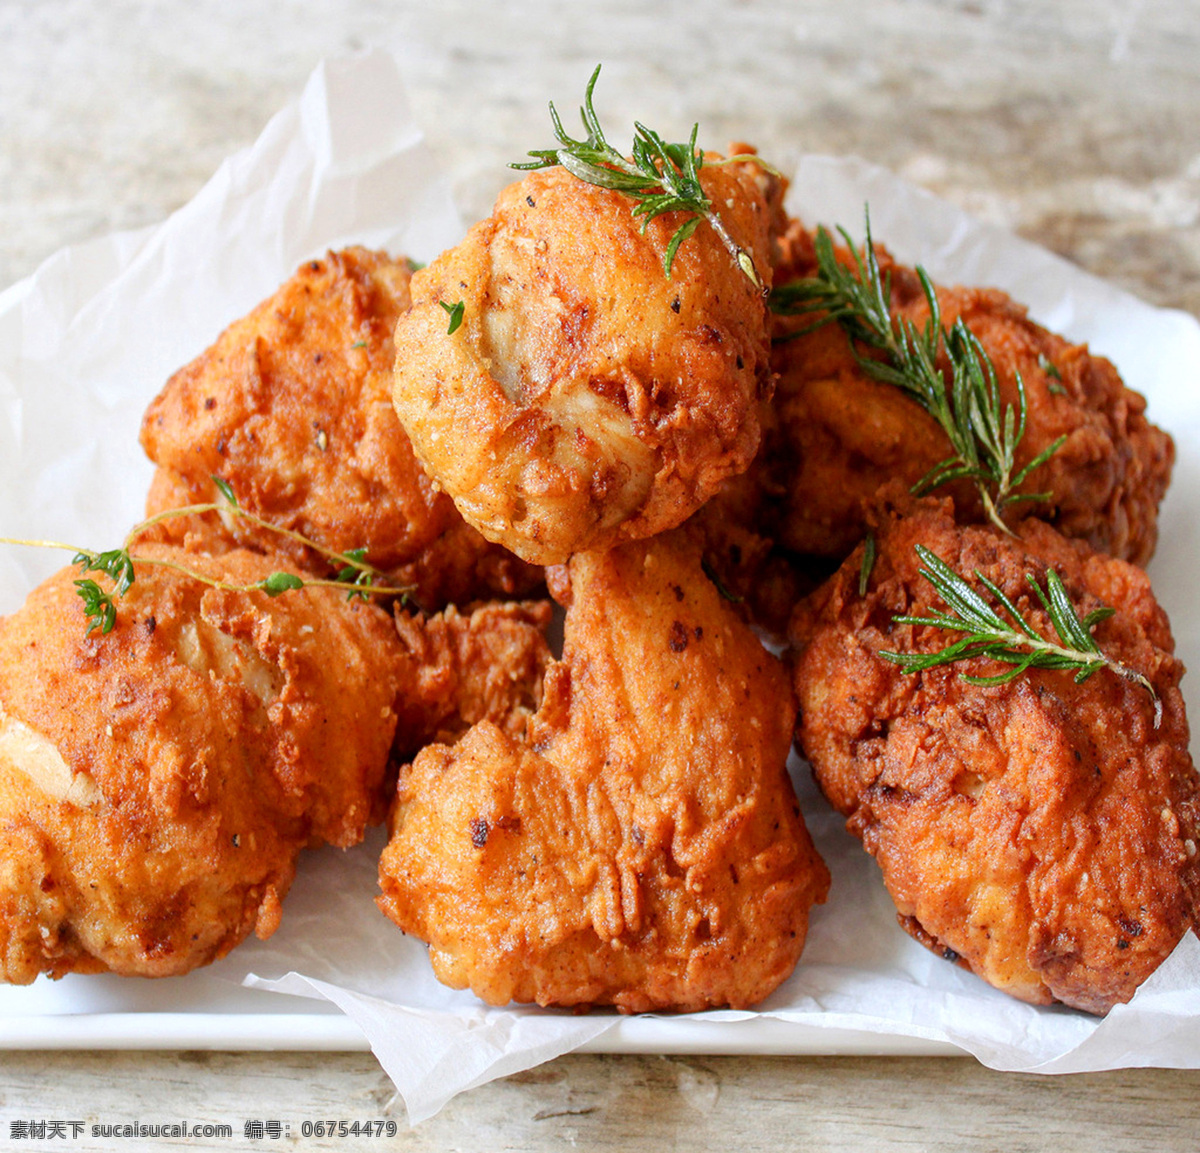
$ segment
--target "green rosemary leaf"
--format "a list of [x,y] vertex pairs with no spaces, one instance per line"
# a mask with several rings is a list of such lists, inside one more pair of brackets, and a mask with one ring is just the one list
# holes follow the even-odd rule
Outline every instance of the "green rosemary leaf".
[[962,633],[959,639],[941,649],[926,653],[879,652],[880,657],[899,666],[906,673],[921,672],[967,660],[986,659],[1012,667],[991,677],[960,672],[962,679],[981,686],[1005,684],[1031,668],[1073,671],[1076,683],[1082,683],[1103,668],[1147,690],[1155,704],[1155,725],[1161,720],[1161,703],[1149,678],[1104,654],[1092,633],[1095,625],[1114,614],[1112,607],[1100,606],[1081,619],[1057,571],[1047,568],[1044,589],[1032,573],[1026,577],[1057,635],[1057,642],[1042,636],[996,584],[976,570],[976,579],[1011,619],[1005,620],[968,581],[926,547],[915,546],[923,565],[919,573],[929,581],[950,611],[922,616],[894,616],[893,623]]
[[1003,621],[988,604],[985,599],[971,588],[970,584],[939,557],[923,545],[916,545],[916,552],[926,567],[920,570],[920,574],[932,583],[948,606],[968,623],[994,628],[1003,631],[1005,626]]
[[723,599],[732,603],[739,604],[744,602],[744,598],[730,591],[721,579],[707,558],[702,558],[701,567],[704,574],[714,585],[718,593]]
[[701,217],[694,217],[679,226],[670,241],[664,255],[664,264],[668,278],[677,252],[681,244],[693,234],[701,222]]
[[1047,375],[1057,381],[1061,381],[1062,377],[1060,372],[1056,365],[1043,353],[1039,351],[1038,358],[1038,364],[1040,369]]
[[447,335],[453,335],[462,324],[465,312],[465,303],[461,299],[452,305],[444,301],[439,301],[440,306],[445,310],[449,317]]
[[1002,514],[1011,503],[1050,500],[1050,494],[1017,492],[1018,487],[1062,445],[1060,439],[1016,471],[1016,453],[1026,429],[1028,397],[1020,373],[1015,374],[1017,405],[1003,405],[995,366],[980,341],[960,317],[947,330],[943,324],[936,288],[923,266],[915,269],[930,313],[923,327],[892,315],[890,280],[881,271],[866,210],[864,246],[857,248],[844,228],[838,229],[852,256],[849,265],[838,260],[831,234],[821,226],[814,235],[817,275],[771,290],[770,308],[782,316],[814,316],[814,324],[803,332],[833,320],[845,330],[860,368],[871,378],[897,387],[914,399],[940,426],[951,446],[951,454],[917,482],[912,491],[919,496],[952,481],[969,480],[975,484],[989,520],[1008,533]]
[[588,82],[580,115],[587,138],[575,139],[566,132],[553,101],[548,105],[557,148],[528,151],[529,160],[510,164],[514,170],[529,171],[559,165],[585,183],[620,193],[635,201],[632,213],[640,218],[643,233],[651,221],[667,213],[685,213],[691,218],[675,227],[663,257],[664,274],[669,278],[678,249],[704,220],[711,226],[740,270],[762,291],[764,285],[751,256],[735,242],[703,188],[699,174],[706,160],[697,143],[699,127],[694,124],[687,144],[670,142],[643,124],[635,121],[630,159],[625,157],[608,143],[593,104],[593,92],[601,70],[598,64]]
[[[1029,463],[1016,473],[1012,480],[1013,487],[1020,484],[1033,471],[1048,460],[1067,441],[1067,435],[1063,434],[1033,458]],[[1052,494],[1019,494],[1012,498],[1011,502],[1022,500],[1052,500]]]
[[858,591],[860,597],[865,597],[869,587],[870,578],[875,564],[877,547],[874,533],[869,531],[864,542],[864,551],[859,576]]

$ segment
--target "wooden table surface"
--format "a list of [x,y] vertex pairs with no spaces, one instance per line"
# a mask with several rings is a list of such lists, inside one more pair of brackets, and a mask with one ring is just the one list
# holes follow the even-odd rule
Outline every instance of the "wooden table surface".
[[[253,140],[274,110],[296,95],[321,56],[371,44],[395,50],[434,149],[450,170],[465,217],[482,216],[506,177],[503,164],[546,137],[546,100],[573,107],[583,79],[598,60],[606,64],[603,111],[614,130],[637,117],[681,135],[698,119],[707,140],[750,139],[785,169],[802,152],[855,153],[881,163],[989,220],[999,222],[1155,303],[1200,312],[1200,8],[1198,0],[786,0],[552,3],[269,0],[238,6],[219,0],[0,0],[0,289],[24,276],[61,245],[160,219],[189,199],[227,154]],[[1050,1078],[998,1074],[965,1059],[572,1056],[462,1095],[435,1118],[409,1133],[391,1083],[369,1054],[0,1052],[0,1146],[20,1149],[58,1143],[13,1139],[12,1120],[86,1120],[89,1130],[62,1143],[78,1149],[138,1148],[140,1144],[91,1138],[89,1126],[161,1118],[229,1123],[235,1135],[210,1147],[471,1149],[630,1148],[816,1149],[1195,1150],[1200,1144],[1200,1071],[1139,1070]],[[333,1117],[398,1121],[396,1139],[302,1137],[302,1123]],[[290,1126],[290,1135],[246,1140],[242,1125],[253,1117]],[[145,1148],[202,1145],[160,1137]]]

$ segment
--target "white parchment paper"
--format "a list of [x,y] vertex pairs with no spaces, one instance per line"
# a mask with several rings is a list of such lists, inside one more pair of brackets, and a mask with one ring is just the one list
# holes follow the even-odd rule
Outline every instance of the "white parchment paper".
[[[272,291],[303,259],[348,242],[367,243],[426,260],[461,237],[462,226],[419,138],[393,58],[379,52],[327,61],[313,75],[301,99],[274,118],[253,147],[227,161],[195,200],[160,226],[63,251],[0,300],[0,535],[48,537],[101,547],[116,542],[139,516],[151,471],[135,441],[142,411],[170,373],[206,347],[222,327]],[[815,913],[804,957],[794,976],[755,1013],[720,1012],[661,1022],[665,1048],[686,1049],[698,1020],[711,1047],[736,1030],[736,1047],[821,1051],[820,1036],[848,1029],[877,1035],[881,1052],[898,1036],[954,1044],[997,1069],[1062,1072],[1144,1065],[1200,1066],[1200,942],[1191,934],[1130,1002],[1101,1022],[1074,1011],[1023,1006],[924,950],[900,931],[875,867],[817,793],[799,761],[794,771],[810,827],[834,877],[829,903]],[[406,1101],[411,1121],[432,1115],[455,1093],[603,1039],[621,1020],[606,1012],[583,1016],[532,1009],[492,1009],[433,980],[422,944],[397,932],[373,905],[379,833],[348,854],[326,849],[308,856],[286,904],[282,928],[267,942],[250,941],[212,969],[169,983],[179,1007],[218,980],[333,1002],[357,1023]],[[1150,571],[1186,663],[1200,667],[1200,611],[1193,598],[1200,545],[1200,326],[1188,315],[1151,308],[1027,243],[985,225],[882,170],[852,160],[813,157],[797,171],[790,208],[810,222],[842,223],[860,237],[864,202],[870,203],[874,235],[904,260],[923,263],[939,280],[1000,286],[1030,305],[1036,318],[1114,360],[1130,385],[1150,398],[1150,417],[1176,435],[1180,461],[1162,515],[1162,541]],[[73,977],[0,992],[0,1015],[92,1013],[112,999],[112,978]],[[13,611],[36,581],[66,562],[60,554],[0,549],[0,612]],[[134,1009],[149,983],[122,982],[120,1004]],[[1195,680],[1188,680],[1184,694],[1197,705]]]

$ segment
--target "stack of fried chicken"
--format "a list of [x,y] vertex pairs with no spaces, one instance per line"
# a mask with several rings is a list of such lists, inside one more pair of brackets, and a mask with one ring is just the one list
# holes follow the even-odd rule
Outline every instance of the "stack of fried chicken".
[[[93,627],[67,568],[0,626],[0,975],[11,983],[74,972],[181,974],[275,928],[302,849],[325,843],[348,847],[387,817],[379,906],[400,928],[427,941],[438,978],[488,1001],[645,1011],[755,1005],[791,974],[830,877],[810,838],[785,764],[796,741],[824,793],[879,864],[905,930],[1017,998],[1102,1012],[1128,998],[1197,920],[1200,800],[1169,627],[1144,575],[1174,449],[1108,363],[1042,329],[999,291],[936,288],[942,319],[964,321],[990,359],[1004,404],[1028,406],[1015,468],[1058,446],[1023,484],[1046,499],[1011,504],[1000,525],[964,477],[919,500],[908,491],[948,454],[941,428],[914,400],[864,367],[864,353],[844,326],[772,316],[763,289],[814,276],[814,232],[782,211],[784,185],[741,146],[730,163],[707,156],[699,180],[740,256],[705,222],[664,263],[680,214],[635,219],[627,196],[550,166],[502,192],[494,213],[427,268],[355,247],[314,260],[170,381],[145,413],[141,443],[158,468],[131,553],[135,575],[107,632]],[[895,657],[941,646],[936,628],[897,621],[945,609],[920,570],[919,544],[969,579],[980,573],[1045,637],[1052,618],[1030,583],[1053,570],[1107,657],[1138,677],[1039,668],[996,682],[990,657],[907,673]],[[931,304],[919,277],[881,252],[893,318],[924,324]],[[364,558],[395,596],[338,581]],[[562,653],[552,656],[548,594],[561,610]]]

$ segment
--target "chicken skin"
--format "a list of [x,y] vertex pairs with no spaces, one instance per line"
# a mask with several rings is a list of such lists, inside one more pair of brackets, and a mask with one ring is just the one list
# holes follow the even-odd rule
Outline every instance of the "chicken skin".
[[[1172,438],[1145,419],[1145,398],[1126,388],[1112,363],[1030,321],[1024,308],[996,289],[936,288],[944,328],[962,318],[995,364],[1002,403],[1017,408],[1017,373],[1024,383],[1028,408],[1027,427],[1017,452],[1016,472],[1063,436],[1066,441],[1020,485],[1023,493],[1050,493],[1048,501],[1015,504],[1006,509],[1007,520],[1032,515],[1047,520],[1065,535],[1087,541],[1093,548],[1144,566],[1157,544],[1157,510],[1169,482],[1174,455]],[[894,385],[870,378],[857,363],[848,337],[836,323],[775,343],[772,364],[779,376],[776,394],[779,436],[765,465],[780,492],[770,512],[782,545],[795,551],[842,559],[865,535],[865,506],[884,483],[895,478],[913,486],[951,453],[948,439],[932,417]],[[930,311],[915,271],[897,264],[877,247],[883,274],[890,277],[892,314],[923,329]],[[795,223],[787,236],[777,282],[815,275],[817,266],[811,234]],[[961,520],[984,520],[982,505],[969,481],[950,487]],[[795,332],[810,322],[790,319],[780,322],[778,336]],[[844,248],[838,258],[850,262]]]
[[[264,593],[211,588],[176,572],[137,561],[135,582],[122,599],[111,633],[90,632],[73,581],[79,570],[65,569],[33,592],[23,608],[0,624],[0,980],[28,984],[40,973],[103,972],[156,977],[179,974],[223,956],[252,931],[265,938],[275,930],[301,848],[326,842],[345,847],[359,842],[369,821],[383,816],[382,786],[396,723],[397,640],[388,613],[325,589],[269,599]],[[214,560],[151,544],[138,552],[158,563],[181,563],[235,586],[251,584],[279,568],[281,562],[239,550]]]
[[402,929],[427,941],[438,979],[497,1005],[512,1001],[577,1007],[613,1005],[626,1012],[751,1006],[789,976],[803,947],[810,907],[826,896],[829,876],[808,835],[785,767],[794,708],[786,671],[733,612],[700,570],[700,546],[678,532],[603,553],[580,554],[552,574],[552,591],[566,606],[564,659],[549,668],[541,707],[522,741],[486,722],[475,726],[453,747],[429,746],[401,776],[380,871],[382,908]]
[[[409,304],[409,264],[363,248],[350,248],[307,263],[270,298],[227,329],[210,349],[174,375],[146,411],[140,436],[146,452],[159,467],[150,491],[147,514],[220,499],[213,476],[230,484],[242,508],[337,553],[366,547],[368,560],[398,584],[413,586],[412,599],[428,610],[485,597],[523,595],[540,585],[540,574],[464,525],[449,497],[439,492],[417,461],[392,408],[393,328]],[[287,553],[294,563],[318,573],[329,572],[329,561],[317,552],[244,519],[208,515],[199,525],[196,518],[162,522],[159,537],[218,550],[236,545]]]
[[[413,304],[396,329],[395,407],[420,459],[475,529],[534,564],[560,563],[573,553],[646,537],[678,525],[715,492],[723,480],[746,469],[758,446],[757,402],[770,392],[766,308],[761,293],[706,222],[678,249],[669,279],[663,271],[664,250],[682,220],[674,213],[650,222],[643,233],[629,197],[585,183],[558,167],[532,173],[500,194],[493,215],[412,279]],[[729,232],[766,280],[770,273],[772,204],[754,164],[701,167],[700,180]]]
[[[878,549],[865,595],[859,593],[863,550],[855,552],[828,584],[798,609],[791,632],[799,653],[795,675],[801,714],[797,737],[823,791],[880,866],[903,927],[922,943],[1016,997],[1035,1004],[1059,1002],[1100,1015],[1129,998],[1195,922],[1200,886],[1200,781],[1188,753],[1188,728],[1168,623],[1140,569],[1064,538],[1040,520],[1022,521],[1019,541],[988,527],[957,527],[948,502],[926,500],[909,515],[880,514],[873,525]],[[951,644],[960,634],[892,621],[895,616],[947,611],[929,582],[919,575],[918,543],[984,590],[976,571],[995,583],[1041,636],[1057,638],[1027,579],[1031,574],[1045,587],[1048,567],[1057,572],[1082,619],[1103,604],[1117,610],[1093,629],[1101,652],[1148,680],[1157,694],[1104,666],[1079,685],[1071,671],[1030,668],[1006,684],[968,684],[959,673],[990,677],[1007,667],[984,657],[908,675],[878,654],[932,652]]]

